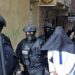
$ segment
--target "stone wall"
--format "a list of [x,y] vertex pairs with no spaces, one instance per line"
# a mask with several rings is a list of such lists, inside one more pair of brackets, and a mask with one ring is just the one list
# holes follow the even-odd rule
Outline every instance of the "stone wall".
[[22,30],[25,24],[28,22],[29,18],[29,0],[0,0],[0,15],[2,15],[5,19],[7,23],[7,27],[5,28],[4,28],[3,32],[9,36],[11,40],[14,47],[16,47],[17,43],[24,37],[23,34]]

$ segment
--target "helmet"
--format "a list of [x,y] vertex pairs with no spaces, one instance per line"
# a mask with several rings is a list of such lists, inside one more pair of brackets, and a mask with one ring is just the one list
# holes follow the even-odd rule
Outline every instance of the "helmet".
[[49,38],[52,33],[53,33],[54,29],[54,28],[51,23],[47,22],[46,22],[43,27],[44,29],[44,33],[47,39],[48,38]]
[[48,22],[47,22],[42,26],[45,28],[52,28],[52,24]]
[[0,17],[0,27],[6,26],[6,22],[4,18],[1,16]]
[[23,30],[25,32],[36,32],[36,28],[35,25],[30,25],[26,26]]

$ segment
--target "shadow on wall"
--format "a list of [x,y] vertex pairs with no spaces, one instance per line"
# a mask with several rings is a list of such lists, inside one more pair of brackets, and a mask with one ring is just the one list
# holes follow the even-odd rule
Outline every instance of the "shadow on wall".
[[15,49],[18,43],[18,41],[19,43],[23,36],[22,34],[22,30],[21,29],[17,29],[15,28],[13,29],[8,33],[5,32],[5,34],[9,34],[7,35],[9,36],[11,41],[14,48]]

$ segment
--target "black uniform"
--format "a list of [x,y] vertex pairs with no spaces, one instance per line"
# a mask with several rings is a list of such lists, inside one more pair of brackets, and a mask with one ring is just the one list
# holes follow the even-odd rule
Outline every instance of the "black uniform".
[[[44,34],[39,37],[43,40],[44,40],[45,44],[47,41],[53,33],[55,29],[52,25],[52,24],[48,22],[48,19],[44,24],[43,26]],[[45,50],[43,51],[44,59],[44,65],[47,70],[48,70],[48,63],[47,54],[47,50]],[[48,75],[47,73],[46,75]]]
[[[9,38],[3,34],[2,33],[0,37],[2,38],[2,44],[4,57],[5,61],[4,59],[5,63],[5,67],[6,75],[12,75],[15,70],[17,64],[17,60],[15,54],[14,54],[12,46]],[[3,75],[2,68],[3,70],[2,66],[1,66],[0,67],[0,75]],[[0,65],[1,65],[2,65],[2,61],[1,60]],[[1,58],[1,53],[0,55],[0,60]],[[0,43],[1,43],[1,42],[0,41]]]
[[18,64],[17,59],[13,51],[13,49],[9,38],[3,34],[1,32],[4,26],[5,27],[6,27],[6,23],[5,19],[1,16],[0,17],[0,75],[12,75],[16,67],[17,62]]
[[[44,75],[44,68],[43,63],[42,52],[40,51],[40,47],[41,48],[43,44],[43,40],[42,40],[39,38],[34,37],[34,38],[32,36],[36,36],[35,35],[28,35],[28,36],[27,38],[22,40],[17,47],[16,52],[16,53],[18,57],[19,60],[20,58],[20,62],[23,64],[24,68],[24,72],[25,74],[23,75],[29,75],[27,74],[32,75]],[[35,31],[35,27],[34,29],[33,26],[31,26],[27,27],[28,28],[24,31],[26,32],[29,32],[30,33]],[[31,38],[28,37],[30,36],[32,37]],[[30,39],[32,38],[34,39]]]

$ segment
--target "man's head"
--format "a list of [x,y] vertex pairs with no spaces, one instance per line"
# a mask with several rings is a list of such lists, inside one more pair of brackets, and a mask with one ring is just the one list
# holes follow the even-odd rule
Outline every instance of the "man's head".
[[43,29],[44,27],[44,32],[46,37],[49,38],[52,33],[53,33],[54,29],[54,27],[52,27],[52,24],[48,22],[44,24]]
[[23,30],[26,34],[27,39],[30,41],[34,39],[36,31],[36,27],[33,25],[30,25],[26,26]]
[[4,18],[1,16],[0,17],[0,33],[5,25],[6,27],[6,22]]

